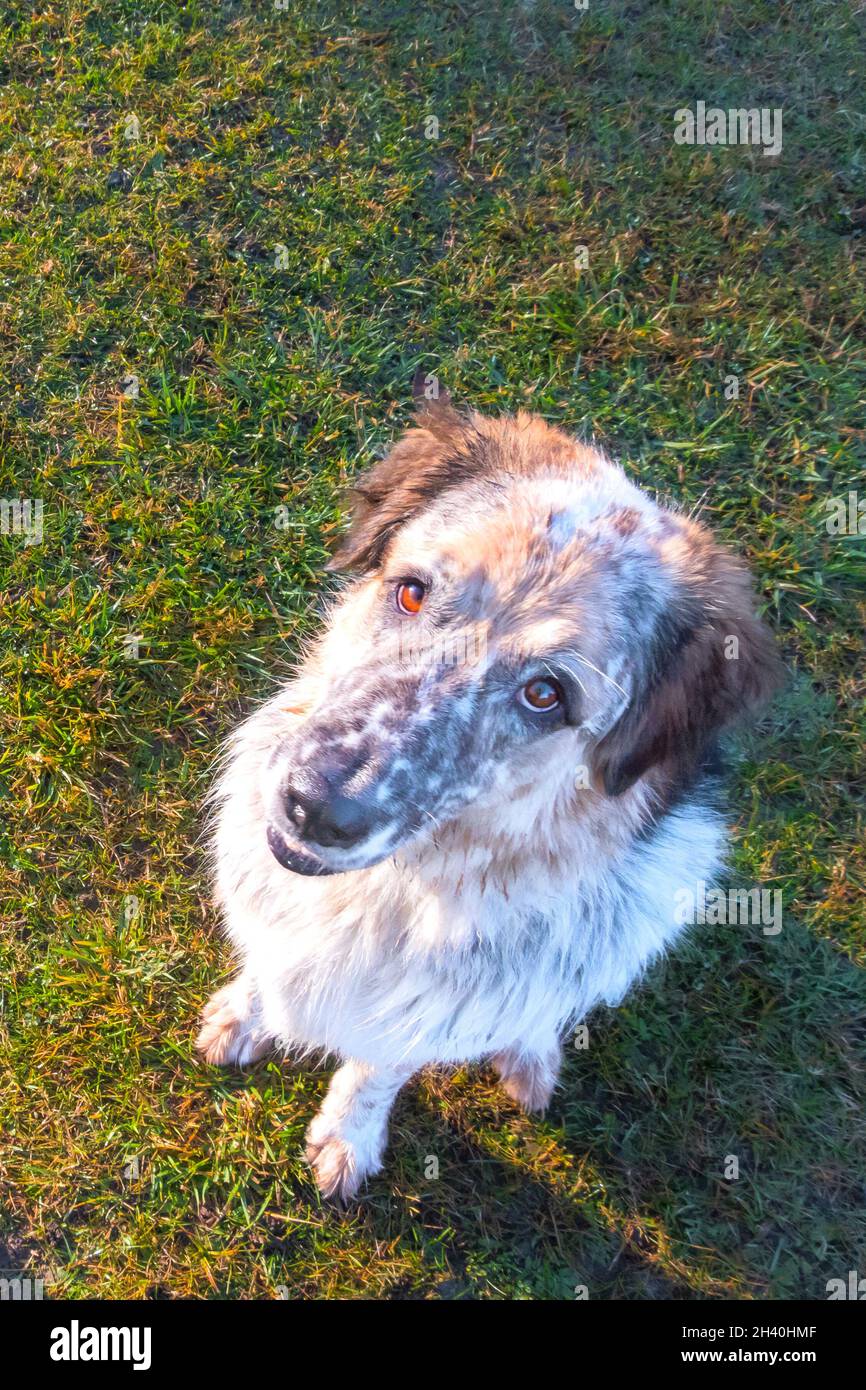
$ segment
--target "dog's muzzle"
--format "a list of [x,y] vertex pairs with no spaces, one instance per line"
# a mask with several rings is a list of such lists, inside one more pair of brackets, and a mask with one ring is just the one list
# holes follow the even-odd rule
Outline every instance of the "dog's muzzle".
[[300,840],[316,847],[348,849],[368,838],[375,828],[371,799],[362,795],[348,796],[326,787],[323,794],[316,795],[289,785],[285,794],[286,815],[293,834]]
[[332,873],[351,866],[352,851],[362,846],[384,828],[386,820],[374,797],[374,788],[350,792],[345,789],[345,777],[336,772],[329,775],[306,768],[300,776],[291,776],[281,788],[268,825],[267,836],[269,847],[279,863],[291,871],[309,875]]

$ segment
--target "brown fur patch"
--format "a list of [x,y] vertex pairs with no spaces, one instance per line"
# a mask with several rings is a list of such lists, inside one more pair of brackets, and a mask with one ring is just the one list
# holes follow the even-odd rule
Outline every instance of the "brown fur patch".
[[611,516],[610,523],[613,529],[623,538],[627,538],[635,533],[640,523],[639,513],[632,508],[621,508]]
[[386,457],[365,474],[355,488],[350,528],[330,563],[330,568],[370,571],[380,564],[393,534],[416,514],[424,505],[447,489],[469,480],[483,469],[484,463],[471,419],[456,412],[447,400],[423,403],[417,426],[407,431]]
[[656,784],[669,789],[687,782],[695,773],[712,740],[721,729],[771,696],[781,686],[783,670],[771,633],[756,616],[749,574],[737,559],[718,547],[706,531],[691,521],[681,521],[676,542],[664,545],[665,559],[678,576],[679,594],[672,607],[668,654],[660,653],[666,669],[652,676],[644,690],[637,692],[626,712],[596,746],[593,765],[594,780],[610,795],[619,795],[652,768],[657,770]]
[[393,535],[429,502],[451,488],[478,478],[500,474],[524,476],[545,472],[562,476],[589,475],[597,467],[595,452],[576,443],[564,433],[526,412],[494,419],[456,411],[445,392],[435,401],[418,400],[418,423],[403,434],[389,454],[364,475],[355,488],[350,528],[334,555],[328,568],[368,572],[380,565]]

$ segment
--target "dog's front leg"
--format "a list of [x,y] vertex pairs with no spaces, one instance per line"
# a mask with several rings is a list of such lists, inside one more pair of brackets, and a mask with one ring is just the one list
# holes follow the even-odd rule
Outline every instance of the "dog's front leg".
[[499,1054],[493,1058],[493,1064],[499,1074],[501,1082],[507,1094],[528,1112],[543,1112],[550,1102],[557,1079],[561,1063],[561,1048],[558,1040],[552,1039],[548,1046],[528,1051],[518,1045],[513,1049]]
[[196,1042],[197,1049],[210,1064],[249,1066],[273,1047],[273,1038],[264,1025],[258,990],[252,977],[243,971],[239,975],[212,995],[202,1012],[201,1027]]
[[335,1073],[321,1108],[308,1127],[306,1156],[314,1171],[318,1186],[324,1196],[345,1200],[354,1195],[366,1177],[380,1169],[386,1144],[388,1115],[397,1092],[412,1073],[412,1067],[375,1067],[361,1061],[347,1060]]

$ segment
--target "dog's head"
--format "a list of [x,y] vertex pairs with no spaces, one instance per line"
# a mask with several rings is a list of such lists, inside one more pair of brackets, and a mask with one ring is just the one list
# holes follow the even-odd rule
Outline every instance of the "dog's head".
[[442,400],[423,407],[418,422],[359,484],[352,525],[332,564],[355,577],[333,610],[327,630],[292,691],[286,725],[270,752],[263,788],[271,849],[283,866],[302,873],[330,873],[369,866],[491,796],[507,805],[532,788],[535,806],[556,799],[560,814],[576,813],[579,797],[619,797],[644,778],[661,797],[695,777],[719,728],[772,692],[779,670],[773,642],[755,615],[747,571],[694,521],[658,506],[603,457],[528,414],[496,420],[458,413]]

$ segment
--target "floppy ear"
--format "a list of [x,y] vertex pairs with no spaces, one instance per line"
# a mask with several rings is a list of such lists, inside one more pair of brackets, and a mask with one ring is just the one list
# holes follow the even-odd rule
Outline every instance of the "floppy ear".
[[721,729],[771,696],[782,684],[783,669],[771,633],[755,615],[749,574],[739,561],[720,549],[702,532],[696,572],[681,574],[678,596],[657,626],[651,655],[638,679],[631,703],[611,730],[601,738],[593,753],[593,782],[611,796],[622,794],[640,777],[655,767],[669,785],[683,785],[695,776]]
[[428,502],[448,488],[465,481],[484,467],[477,433],[471,418],[462,415],[452,407],[449,394],[441,388],[437,399],[425,398],[425,380],[418,372],[413,385],[419,420],[400,438],[389,454],[362,477],[355,486],[350,527],[328,565],[328,569],[347,569],[365,573],[379,566],[393,534]]

